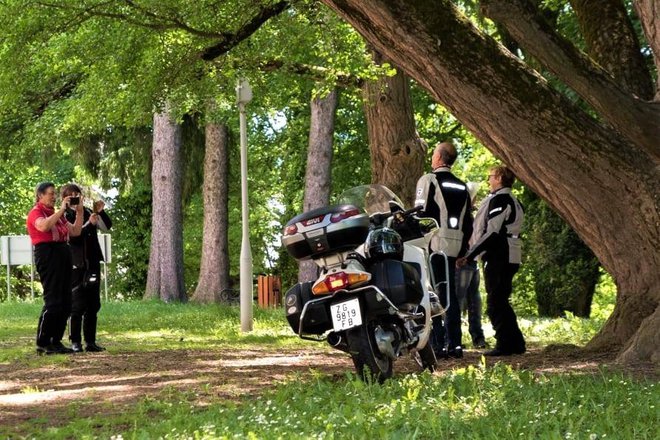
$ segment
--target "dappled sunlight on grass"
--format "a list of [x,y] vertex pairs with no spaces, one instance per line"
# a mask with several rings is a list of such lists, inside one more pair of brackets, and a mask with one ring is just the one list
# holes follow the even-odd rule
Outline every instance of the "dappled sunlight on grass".
[[541,343],[546,345],[555,344],[571,344],[579,346],[584,346],[600,329],[604,321],[581,318],[576,317],[567,312],[567,316],[563,318],[532,318],[528,319],[522,318],[518,320],[521,330],[529,342],[537,344]]
[[[367,383],[357,379],[349,356],[322,343],[300,340],[289,328],[281,309],[254,310],[254,331],[241,333],[238,307],[142,302],[106,304],[101,313],[99,340],[109,351],[68,356],[35,356],[31,328],[21,335],[2,337],[0,344],[21,345],[20,349],[2,350],[10,353],[0,385],[3,416],[22,421],[19,438],[38,437],[45,432],[56,438],[143,438],[187,439],[192,438],[366,438],[425,438],[603,438],[658,438],[658,413],[654,406],[660,397],[652,381],[632,380],[602,368],[598,358],[579,357],[580,350],[561,351],[566,347],[541,349],[549,344],[584,344],[603,322],[569,317],[560,319],[518,318],[531,349],[527,354],[503,359],[483,358],[480,351],[468,349],[463,360],[441,360],[435,374],[421,373],[412,359],[397,360],[395,377],[382,385]],[[22,318],[14,320],[18,326],[33,325],[39,305],[11,305]],[[44,407],[56,414],[59,424],[49,419]],[[492,344],[492,327],[484,322],[485,331]],[[21,419],[30,410],[32,417]]]

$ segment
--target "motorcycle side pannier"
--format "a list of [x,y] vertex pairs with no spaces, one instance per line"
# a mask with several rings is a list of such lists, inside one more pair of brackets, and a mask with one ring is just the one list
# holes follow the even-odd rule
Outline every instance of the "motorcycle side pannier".
[[[297,283],[286,292],[284,299],[287,320],[292,330],[298,335],[300,328],[300,320],[302,311],[305,304],[312,299],[318,299],[318,297],[314,297],[311,290],[313,282]],[[328,314],[327,305],[325,301],[314,304],[308,306],[302,330],[302,334],[315,334],[320,335],[333,328],[331,320]]]
[[303,260],[311,258],[317,258],[328,254],[351,250],[364,242],[368,234],[369,218],[367,214],[352,205],[335,205],[306,212],[291,219],[285,226],[282,242],[291,256],[299,260]]
[[[386,259],[370,265],[370,271],[372,275],[371,283],[380,289],[397,306],[407,303],[417,304],[423,299],[423,290],[418,271],[411,265],[407,263],[392,259]],[[370,306],[376,306],[376,304],[370,304]]]

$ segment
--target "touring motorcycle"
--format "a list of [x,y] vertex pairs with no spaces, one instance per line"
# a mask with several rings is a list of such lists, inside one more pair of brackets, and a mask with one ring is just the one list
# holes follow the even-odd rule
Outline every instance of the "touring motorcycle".
[[402,201],[391,191],[383,185],[363,185],[348,190],[339,197],[337,204],[309,211],[294,217],[285,226],[281,242],[296,260],[312,259],[318,267],[319,276],[316,280],[296,284],[287,291],[284,298],[286,317],[293,331],[301,338],[327,342],[335,348],[350,354],[357,372],[363,379],[383,381],[392,376],[394,359],[410,353],[422,368],[435,371],[436,358],[430,342],[432,317],[445,313],[436,292],[443,292],[448,301],[448,269],[446,256],[441,253],[429,253],[429,242],[439,227],[434,219],[420,219],[415,215],[421,208],[404,210]]

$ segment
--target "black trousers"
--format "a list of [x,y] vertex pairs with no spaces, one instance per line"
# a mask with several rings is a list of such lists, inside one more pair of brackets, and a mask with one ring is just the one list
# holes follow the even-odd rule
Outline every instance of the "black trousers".
[[[443,320],[441,316],[433,318],[433,327],[431,340],[433,348],[438,351],[446,347],[450,350],[462,345],[462,337],[460,307],[456,296],[455,273],[455,268],[456,258],[452,257],[448,257],[449,287],[449,306]],[[443,260],[439,258],[434,261],[434,271],[436,282],[440,280],[444,281],[445,270],[444,265],[435,263]],[[436,291],[443,307],[447,308],[447,299],[444,284],[441,284],[439,291]]]
[[485,262],[484,267],[485,286],[487,293],[487,313],[495,332],[496,344],[495,348],[504,352],[513,353],[522,353],[526,350],[524,337],[518,326],[516,315],[509,301],[512,291],[512,280],[519,268],[518,264],[503,263],[494,260]]
[[[76,268],[73,272],[73,287],[72,304],[69,329],[70,333],[69,337],[72,342],[82,343],[81,332],[84,337],[84,341],[88,344],[96,343],[97,318],[97,314],[101,307],[100,298],[100,283],[96,283],[90,286],[83,287],[83,280],[85,272],[85,268]],[[97,264],[96,266],[91,266],[89,270],[95,271],[100,281],[100,268]]]
[[35,263],[43,289],[44,304],[39,320],[36,339],[37,346],[45,346],[62,341],[65,332],[67,320],[71,310],[72,290],[72,258],[68,243],[38,243],[34,249]]

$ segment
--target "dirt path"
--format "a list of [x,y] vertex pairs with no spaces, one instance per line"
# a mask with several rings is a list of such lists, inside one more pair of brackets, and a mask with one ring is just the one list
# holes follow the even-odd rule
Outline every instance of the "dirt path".
[[[171,389],[193,393],[193,399],[202,406],[206,400],[221,398],[241,400],[243,396],[258,394],[286,379],[296,375],[309,375],[312,370],[340,378],[354,367],[348,356],[340,352],[256,349],[237,351],[203,351],[177,350],[156,352],[126,353],[109,352],[90,354],[69,355],[67,362],[36,368],[24,362],[0,365],[0,426],[15,426],[38,418],[65,423],[73,418],[80,418],[99,411],[118,413],[147,396],[154,396]],[[582,352],[569,349],[533,351],[506,359],[512,366],[542,372],[563,372],[569,370],[592,372],[611,360],[606,357],[588,357]],[[438,375],[454,367],[479,364],[481,352],[468,350],[463,360],[439,361]],[[397,375],[418,371],[417,365],[411,359],[400,359],[394,366]],[[79,402],[75,411],[70,411],[73,402]]]

